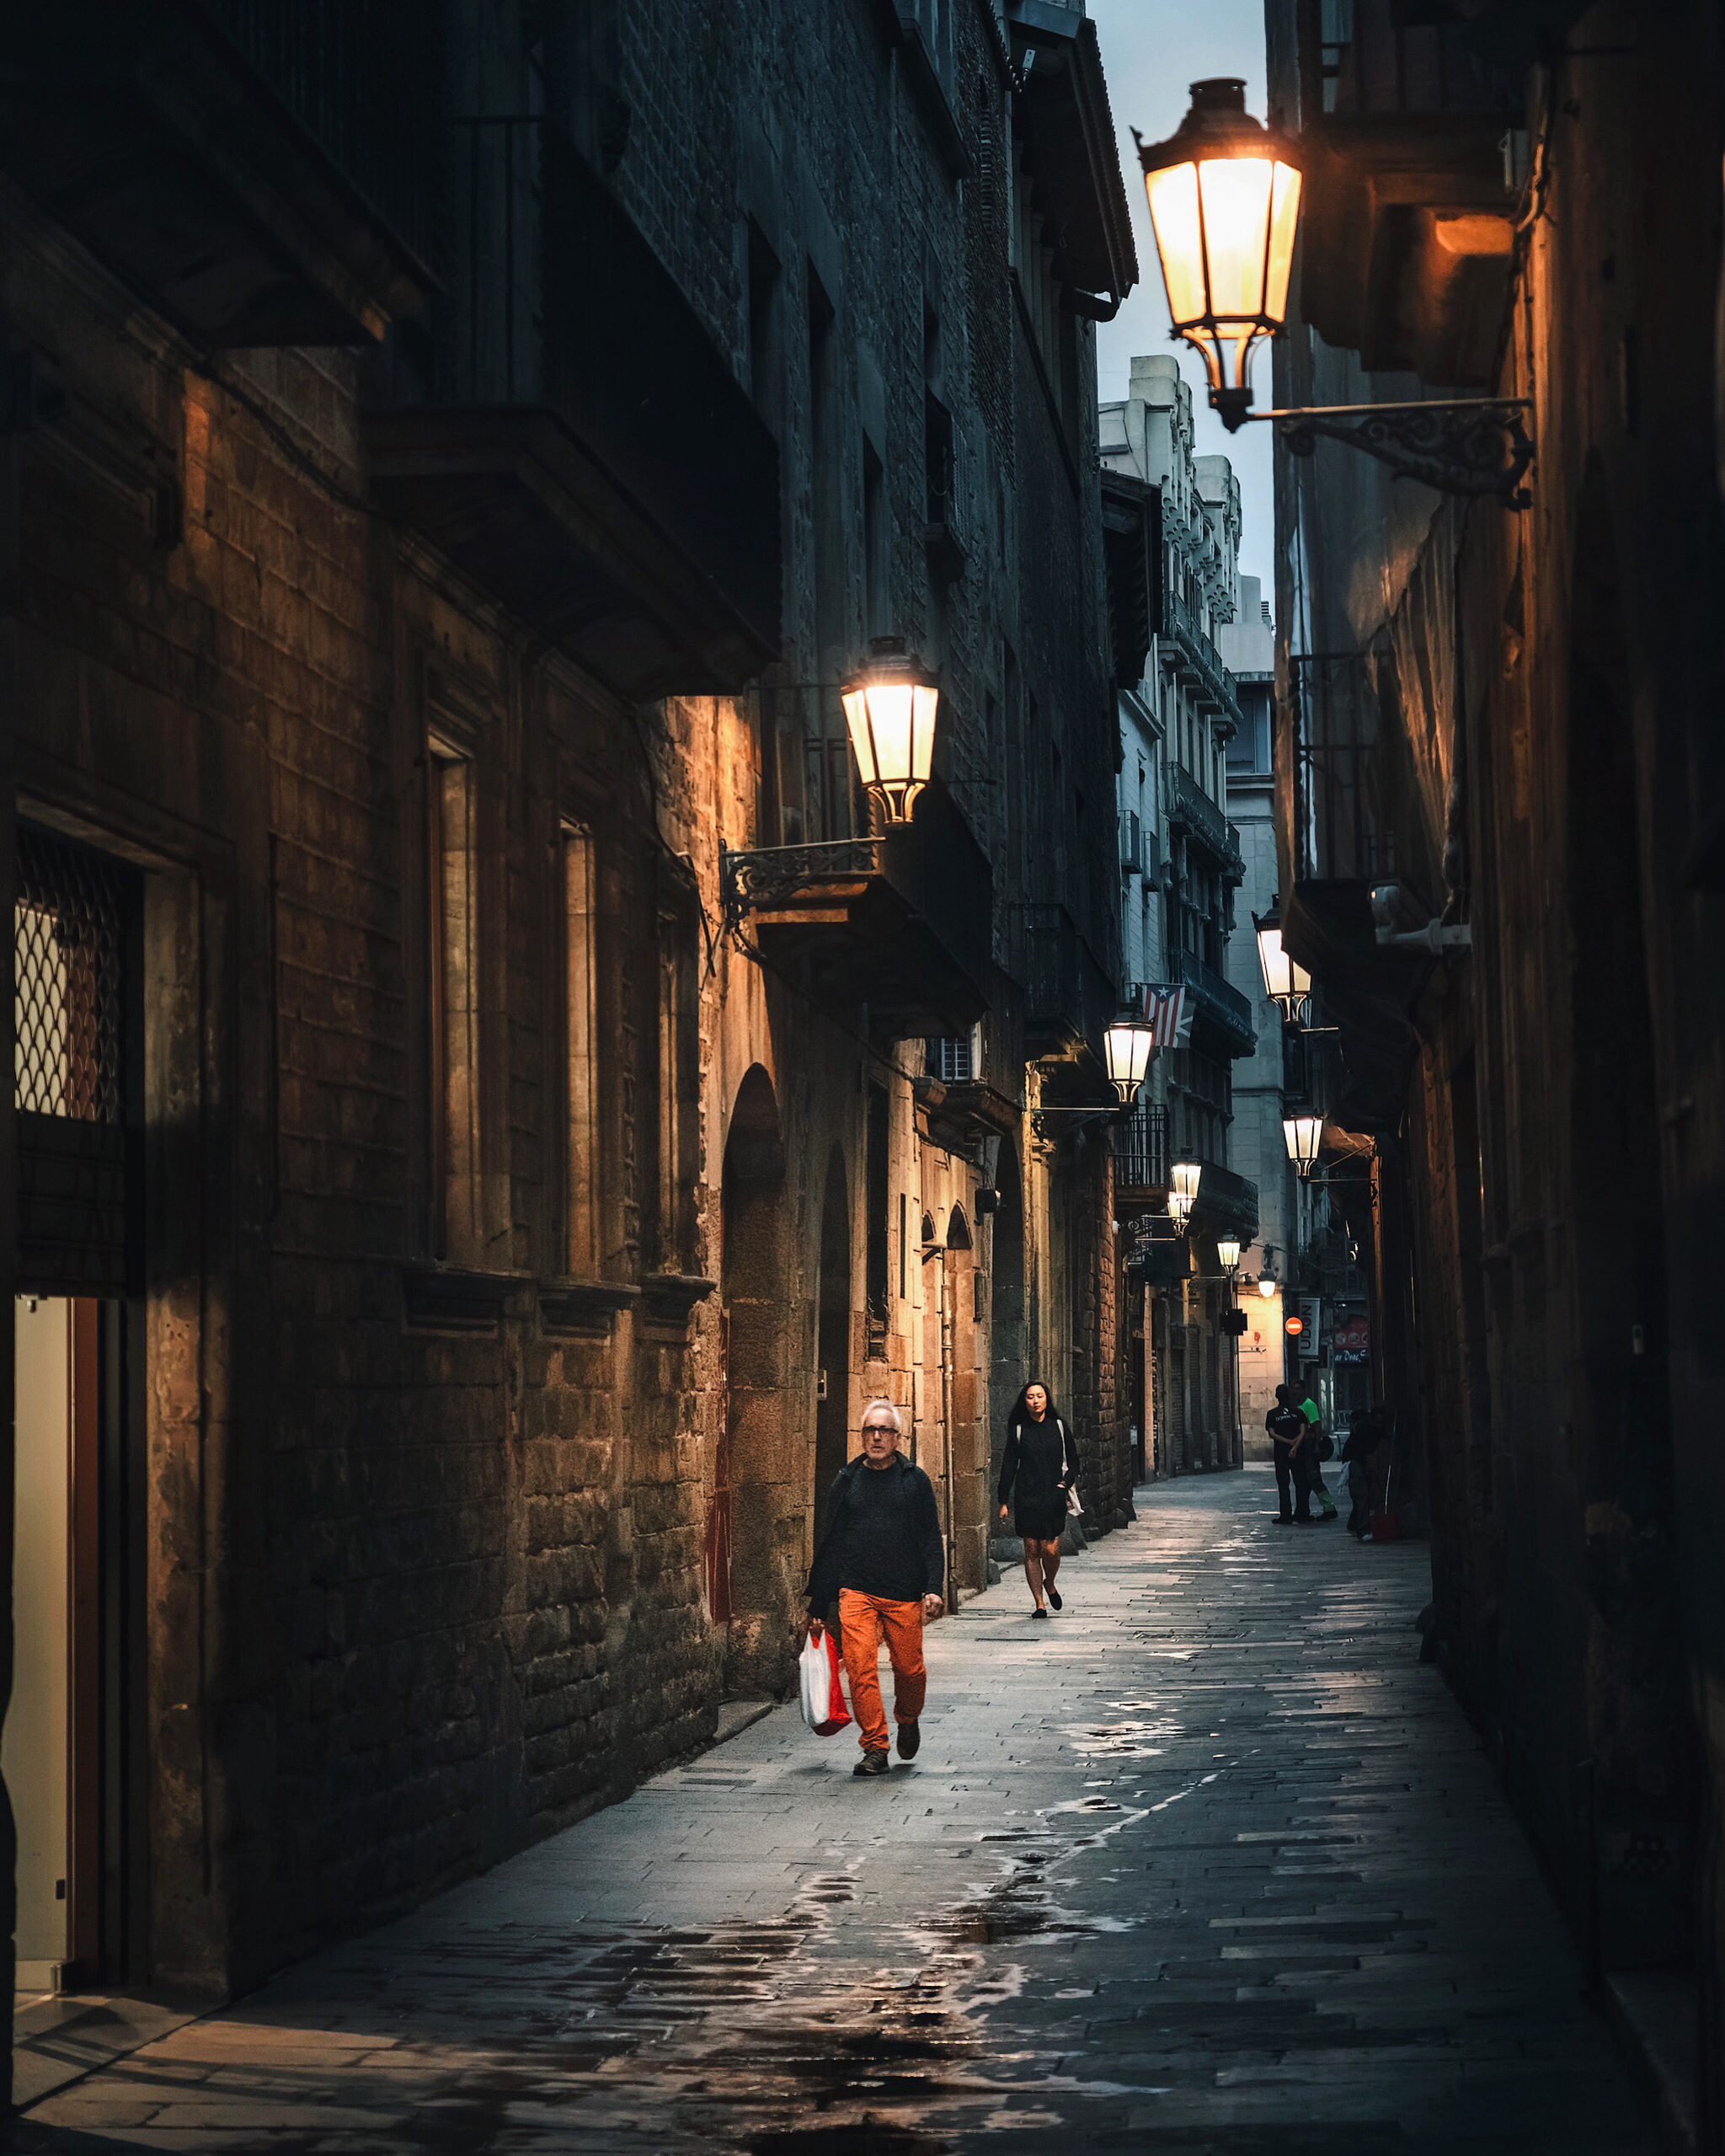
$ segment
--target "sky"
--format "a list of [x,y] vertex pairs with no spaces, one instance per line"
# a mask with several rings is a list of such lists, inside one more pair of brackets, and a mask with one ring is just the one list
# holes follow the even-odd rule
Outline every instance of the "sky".
[[[1171,345],[1166,300],[1131,127],[1152,143],[1172,135],[1188,105],[1190,83],[1214,75],[1245,78],[1248,110],[1261,120],[1265,114],[1263,0],[1088,0],[1087,12],[1096,22],[1136,244],[1140,279],[1112,323],[1097,325],[1098,392],[1103,403],[1124,398],[1133,356],[1177,350],[1194,397],[1199,454],[1227,454],[1241,485],[1242,500],[1242,572],[1261,577],[1266,596],[1272,595],[1274,538],[1270,427],[1251,424],[1231,437],[1208,407],[1203,366],[1188,345]],[[1269,401],[1269,355],[1260,347],[1252,377],[1260,406]]]

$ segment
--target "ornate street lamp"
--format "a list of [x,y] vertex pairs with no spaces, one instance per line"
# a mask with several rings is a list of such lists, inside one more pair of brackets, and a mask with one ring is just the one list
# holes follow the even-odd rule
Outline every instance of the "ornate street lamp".
[[1130,1106],[1145,1078],[1156,1043],[1155,1031],[1140,1014],[1122,1014],[1106,1028],[1103,1038],[1106,1071],[1123,1106]]
[[1443,399],[1252,412],[1248,368],[1255,345],[1284,329],[1301,196],[1301,173],[1288,142],[1246,113],[1242,80],[1220,78],[1191,84],[1191,107],[1173,137],[1150,147],[1136,137],[1173,330],[1193,345],[1204,361],[1211,405],[1231,432],[1251,418],[1272,420],[1282,443],[1296,455],[1311,455],[1320,436],[1343,441],[1441,491],[1462,496],[1493,495],[1509,508],[1525,507],[1531,498],[1521,484],[1535,453],[1522,418],[1530,400],[1503,398]]
[[898,636],[873,638],[867,661],[841,693],[859,775],[869,794],[881,803],[888,823],[908,821],[916,796],[929,780],[938,707],[938,684]]
[[1288,1157],[1295,1167],[1297,1174],[1301,1182],[1308,1180],[1316,1158],[1324,1126],[1322,1116],[1306,1113],[1284,1117],[1283,1126]]
[[1176,1162],[1171,1168],[1171,1183],[1173,1192],[1185,1200],[1188,1213],[1197,1197],[1203,1171],[1201,1164],[1188,1162]]
[[1256,343],[1280,331],[1284,323],[1301,188],[1301,174],[1287,145],[1246,112],[1244,80],[1218,78],[1191,84],[1191,106],[1176,134],[1164,143],[1138,146],[1173,329],[1199,350],[1207,372],[1210,403],[1231,431],[1243,422],[1250,405],[1249,360]]
[[1279,1284],[1266,1263],[1256,1283],[1260,1297],[1264,1299],[1273,1299],[1278,1292]]
[[1284,947],[1279,908],[1275,907],[1264,918],[1252,917],[1266,996],[1277,1005],[1284,1022],[1303,1027],[1309,1025],[1311,975]]
[[1219,1238],[1217,1243],[1218,1260],[1224,1271],[1231,1276],[1237,1271],[1240,1263],[1242,1245],[1236,1235]]
[[1167,1201],[1167,1215],[1175,1223],[1177,1233],[1183,1233],[1188,1226],[1193,1208],[1193,1199],[1178,1190],[1171,1190]]

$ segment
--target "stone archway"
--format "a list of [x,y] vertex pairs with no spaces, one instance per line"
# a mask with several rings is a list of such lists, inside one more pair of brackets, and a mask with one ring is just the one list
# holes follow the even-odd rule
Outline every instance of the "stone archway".
[[768,1074],[757,1064],[745,1073],[732,1110],[723,1164],[721,1296],[724,1362],[724,1411],[708,1537],[709,1607],[714,1623],[727,1626],[725,1684],[732,1693],[777,1683],[788,1658],[788,1628],[802,1534],[789,1531],[793,1514],[800,1525],[804,1500],[800,1470],[793,1475],[793,1442],[788,1382],[793,1342],[785,1155],[777,1102]]
[[844,1466],[849,1454],[852,1260],[848,1185],[842,1147],[834,1144],[829,1157],[822,1202],[816,1355],[818,1370],[814,1462],[813,1513],[816,1541],[825,1527],[826,1499],[835,1477]]

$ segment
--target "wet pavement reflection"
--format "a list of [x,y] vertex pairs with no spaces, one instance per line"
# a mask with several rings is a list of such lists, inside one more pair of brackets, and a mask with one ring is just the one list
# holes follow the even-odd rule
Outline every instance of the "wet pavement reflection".
[[1578,1966],[1474,1736],[1434,1670],[1418,1666],[1413,1620],[1428,1591],[1420,1549],[1274,1533],[1268,1477],[1249,1471],[1140,1492],[1140,1522],[1071,1563],[1062,1617],[1031,1625],[1021,1584],[999,1586],[930,1633],[931,1694],[921,1756],[877,1784],[855,1782],[848,1741],[816,1739],[783,1709],[697,1761],[379,1933],[315,1959],[228,2011],[177,2028],[35,2107],[20,2145],[42,2150],[280,2150],[310,2156],[579,2149],[585,2156],[734,2148],[777,2156],[929,2156],[967,2149],[1274,2153],[1275,2156],[1628,2155],[1651,2148],[1605,2030],[1582,2004]]

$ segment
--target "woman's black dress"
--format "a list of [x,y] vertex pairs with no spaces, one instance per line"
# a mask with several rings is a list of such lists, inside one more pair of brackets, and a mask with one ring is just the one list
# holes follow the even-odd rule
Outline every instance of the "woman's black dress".
[[1009,1429],[999,1480],[996,1504],[1013,1503],[1015,1532],[1022,1538],[1048,1541],[1059,1539],[1067,1518],[1063,1452],[1070,1448],[1063,1444],[1061,1425],[1051,1413],[1039,1423],[1027,1415],[1017,1417]]

